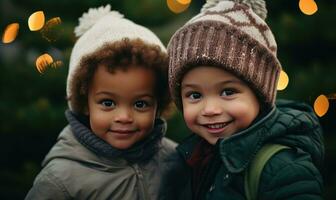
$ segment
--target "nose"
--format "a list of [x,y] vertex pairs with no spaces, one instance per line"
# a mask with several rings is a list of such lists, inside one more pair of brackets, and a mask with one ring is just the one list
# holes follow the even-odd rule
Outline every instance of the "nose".
[[117,108],[119,109],[115,111],[115,114],[114,121],[118,123],[131,123],[133,122],[132,111],[130,109],[124,108]]
[[201,113],[204,116],[212,116],[219,115],[223,113],[223,106],[220,100],[215,98],[206,98],[208,99],[204,99],[204,102],[203,107]]

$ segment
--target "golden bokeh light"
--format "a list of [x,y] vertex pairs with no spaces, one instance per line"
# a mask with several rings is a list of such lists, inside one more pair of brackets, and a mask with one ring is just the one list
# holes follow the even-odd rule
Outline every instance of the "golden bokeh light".
[[36,59],[36,67],[39,72],[39,73],[43,73],[47,67],[51,65],[53,62],[53,58],[48,54],[44,54],[40,56]]
[[307,15],[311,15],[315,13],[318,9],[316,2],[313,0],[300,0],[299,3],[299,7],[302,12]]
[[59,36],[61,35],[62,31],[59,26],[62,22],[60,17],[56,17],[47,21],[44,26],[41,32],[43,38],[50,42],[56,41]]
[[177,2],[183,5],[186,5],[191,3],[191,0],[176,0]]
[[321,116],[325,115],[329,108],[329,103],[328,99],[325,95],[321,95],[319,96],[318,96],[314,103],[314,110],[316,114],[320,117],[323,117]]
[[279,79],[277,87],[277,90],[284,90],[287,86],[289,82],[289,78],[287,74],[282,70],[280,73]]
[[61,61],[56,61],[52,63],[51,63],[50,67],[55,68],[57,68],[63,66],[63,62]]
[[11,24],[10,24],[6,27],[2,37],[2,42],[5,43],[10,43],[14,41],[15,40],[18,33],[19,28],[19,24],[17,23],[13,23]]
[[43,11],[38,11],[34,13],[29,17],[28,22],[29,29],[32,31],[36,31],[41,30],[45,23],[45,17]]
[[180,13],[184,11],[189,7],[191,0],[167,0],[167,4],[169,9],[173,12],[177,14],[178,13]]

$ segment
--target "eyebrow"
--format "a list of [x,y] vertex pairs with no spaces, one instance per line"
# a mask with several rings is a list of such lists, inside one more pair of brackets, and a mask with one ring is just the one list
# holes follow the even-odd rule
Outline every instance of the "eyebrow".
[[[119,96],[114,93],[105,91],[100,91],[102,92],[98,92],[94,95],[96,96],[103,95],[114,96],[118,97]],[[154,95],[146,94],[148,93],[145,93],[141,94],[135,95],[135,98],[145,98],[143,97],[155,98]]]
[[114,96],[114,94],[110,92],[104,91],[99,91],[101,92],[97,92],[96,91],[95,96],[101,95],[105,95]]
[[145,98],[143,97],[155,98],[154,95],[144,94],[139,94],[141,95],[137,95],[136,98]]
[[[235,83],[241,85],[242,83],[242,81],[238,80],[224,80],[226,81],[221,81],[215,84],[216,86],[219,85],[223,85],[232,83],[235,84]],[[181,88],[182,89],[190,87],[191,88],[195,88],[199,87],[199,85],[194,83],[186,83],[188,84],[183,84]]]

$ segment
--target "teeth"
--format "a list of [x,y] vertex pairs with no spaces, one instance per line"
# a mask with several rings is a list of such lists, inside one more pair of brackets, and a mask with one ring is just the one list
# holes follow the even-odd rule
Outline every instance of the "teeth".
[[214,124],[208,125],[206,126],[213,129],[217,129],[225,127],[227,124],[226,123],[222,123],[220,124]]

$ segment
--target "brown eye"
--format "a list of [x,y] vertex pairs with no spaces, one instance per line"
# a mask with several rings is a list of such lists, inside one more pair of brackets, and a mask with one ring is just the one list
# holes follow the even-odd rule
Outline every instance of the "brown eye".
[[105,107],[112,108],[116,107],[115,106],[115,105],[114,101],[110,100],[103,100],[99,103]]
[[193,100],[197,100],[201,98],[203,96],[198,92],[192,92],[188,94],[187,93],[187,97],[192,100],[195,101]]
[[222,91],[221,96],[228,96],[232,95],[236,93],[233,89],[226,89]]
[[134,107],[137,109],[144,109],[148,107],[149,105],[149,103],[143,100],[139,100],[141,101],[137,101],[134,103]]

